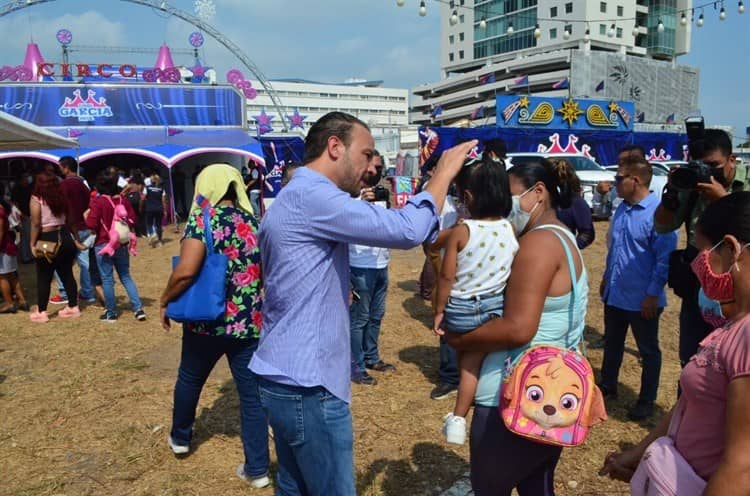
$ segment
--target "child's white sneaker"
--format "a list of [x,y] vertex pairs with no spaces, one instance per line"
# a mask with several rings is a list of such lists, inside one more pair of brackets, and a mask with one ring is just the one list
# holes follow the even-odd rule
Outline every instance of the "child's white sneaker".
[[449,412],[444,418],[443,433],[445,436],[447,442],[460,445],[464,445],[466,438],[466,421],[464,417],[457,416]]

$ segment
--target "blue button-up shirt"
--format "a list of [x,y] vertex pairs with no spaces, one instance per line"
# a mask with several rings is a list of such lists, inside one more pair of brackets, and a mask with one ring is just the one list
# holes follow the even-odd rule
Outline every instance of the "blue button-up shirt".
[[306,387],[322,386],[346,403],[351,401],[349,302],[350,288],[348,243],[391,248],[408,249],[435,238],[438,227],[437,210],[432,196],[426,192],[416,195],[403,208],[388,210],[353,198],[324,176],[308,168],[296,169],[292,180],[281,192],[262,220],[259,235],[264,281],[263,323],[259,345],[250,363],[253,372],[275,382]]
[[659,203],[658,198],[652,193],[638,203],[631,205],[624,202],[619,205],[612,218],[608,240],[608,251],[605,274],[605,292],[603,298],[604,304],[630,311],[640,311],[643,299],[647,296],[658,296],[658,305],[661,309],[666,306],[666,295],[665,286],[667,279],[670,253],[676,249],[678,235],[676,231],[658,235],[654,229],[654,213]]

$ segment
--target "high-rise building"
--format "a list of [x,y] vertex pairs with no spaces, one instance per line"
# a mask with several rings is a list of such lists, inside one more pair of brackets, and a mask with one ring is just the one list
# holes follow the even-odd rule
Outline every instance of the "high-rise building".
[[669,115],[678,120],[697,108],[698,69],[675,64],[676,57],[689,52],[691,24],[691,0],[452,0],[441,4],[441,36],[440,57],[442,80],[413,88],[411,122],[449,124],[481,116],[482,122],[494,122],[494,95],[505,93],[527,93],[539,95],[622,99],[635,101],[637,110],[644,113],[646,122],[663,123]]

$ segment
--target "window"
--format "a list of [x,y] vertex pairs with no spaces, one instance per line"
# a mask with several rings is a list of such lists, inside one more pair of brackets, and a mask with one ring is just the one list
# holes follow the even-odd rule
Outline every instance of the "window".
[[622,38],[623,36],[623,32],[622,28],[618,28],[620,27],[616,28],[616,38]]
[[459,16],[459,23],[463,24],[464,22],[464,16],[463,14]]
[[452,62],[454,61],[454,55],[453,53],[449,53],[449,61]]
[[460,0],[460,4],[461,6],[465,5],[465,0]]
[[557,37],[557,30],[556,28],[552,28],[549,30],[550,38],[551,39],[556,39]]
[[564,31],[567,31],[571,36],[573,33],[573,28],[571,24],[564,26]]
[[606,2],[600,2],[600,12],[602,13],[606,13],[607,11],[607,6]]
[[573,3],[571,2],[565,4],[565,13],[568,14],[572,13],[573,11]]
[[604,24],[600,24],[599,27],[599,34],[602,35],[606,35],[607,29],[606,25]]
[[617,16],[622,17],[624,14],[624,10],[623,6],[617,6]]
[[454,35],[449,35],[449,42],[450,44],[454,44]]
[[459,34],[459,41],[464,41],[464,33],[462,32],[460,33]]
[[459,59],[464,59],[464,52],[465,51],[461,50],[459,52]]
[[449,4],[451,9],[453,9],[455,7],[455,3],[454,0],[450,0],[450,3]]
[[551,7],[550,10],[550,17],[557,17],[558,13],[557,11],[557,7]]

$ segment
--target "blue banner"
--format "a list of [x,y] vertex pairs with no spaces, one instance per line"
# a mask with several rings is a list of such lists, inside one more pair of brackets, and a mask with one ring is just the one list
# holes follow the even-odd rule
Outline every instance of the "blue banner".
[[498,95],[496,98],[497,126],[507,128],[544,129],[564,129],[602,131],[633,131],[635,118],[635,106],[633,102],[606,100],[596,100],[550,97],[538,97],[523,95]]
[[232,88],[225,86],[156,85],[122,85],[27,84],[23,85],[0,85],[0,110],[40,126],[50,127],[123,126],[231,126],[242,127],[245,123],[244,98]]
[[263,199],[275,198],[278,194],[281,188],[281,180],[284,167],[291,162],[301,163],[304,153],[304,141],[299,137],[262,136],[260,139],[265,160],[264,181],[261,190]]

